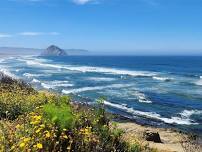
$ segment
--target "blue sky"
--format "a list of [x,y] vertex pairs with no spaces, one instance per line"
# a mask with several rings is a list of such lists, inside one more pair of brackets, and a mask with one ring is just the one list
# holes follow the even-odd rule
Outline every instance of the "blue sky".
[[23,47],[44,48],[51,44],[55,44],[63,48],[82,48],[97,52],[113,52],[145,54],[202,54],[202,0],[0,0],[0,46],[12,46]]

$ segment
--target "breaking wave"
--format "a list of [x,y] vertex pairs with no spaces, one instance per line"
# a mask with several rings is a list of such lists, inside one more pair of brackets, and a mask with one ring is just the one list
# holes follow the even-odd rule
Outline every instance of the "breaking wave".
[[115,81],[116,79],[115,78],[101,77],[88,77],[87,80],[94,81],[99,81],[97,82],[102,81],[107,81],[105,82],[111,81]]
[[140,92],[136,91],[135,90],[134,94],[139,102],[146,103],[152,103],[152,101],[148,99],[147,99],[146,95]]
[[[44,74],[33,74],[29,73],[25,73],[22,75],[29,78],[36,77],[44,76]],[[46,76],[47,76],[47,75],[46,74]]]
[[35,83],[41,83],[38,79],[34,79],[30,82]]
[[151,77],[155,80],[164,81],[169,81],[174,80],[172,78],[164,77],[160,77],[155,76]]
[[113,85],[101,86],[89,87],[85,87],[76,89],[66,90],[62,90],[62,93],[67,94],[74,93],[78,93],[88,91],[100,90],[114,88],[120,88],[129,87],[133,85],[125,84],[111,84]]
[[132,108],[127,107],[127,105],[122,105],[113,103],[106,101],[104,101],[104,104],[108,106],[110,106],[114,108],[122,110],[128,113],[130,113],[135,116],[142,116],[147,118],[156,119],[164,122],[170,124],[188,125],[196,125],[199,123],[192,122],[194,121],[189,118],[174,117],[168,118],[162,117],[158,114],[154,112],[145,112],[137,110],[135,110]]
[[202,77],[200,75],[200,80],[198,80],[193,84],[197,85],[202,86]]
[[61,65],[44,63],[37,61],[23,60],[25,61],[27,65],[31,65],[43,67],[55,68],[60,69],[64,69],[72,71],[76,71],[85,73],[86,72],[104,73],[107,74],[121,75],[138,76],[147,77],[153,76],[157,75],[153,72],[143,71],[135,71],[119,69],[112,68],[100,67],[84,66],[77,66],[67,65],[65,66]]
[[1,68],[0,70],[1,74],[2,72],[3,74],[15,79],[19,79],[18,78],[15,74],[12,73],[8,70]]
[[179,113],[183,118],[188,118],[193,115],[198,115],[202,114],[202,110],[184,110],[183,112]]
[[43,83],[45,82],[41,83],[41,86],[46,89],[54,89],[58,87],[71,87],[75,85],[69,83],[69,81],[60,81],[54,80],[56,81],[52,81],[48,83]]

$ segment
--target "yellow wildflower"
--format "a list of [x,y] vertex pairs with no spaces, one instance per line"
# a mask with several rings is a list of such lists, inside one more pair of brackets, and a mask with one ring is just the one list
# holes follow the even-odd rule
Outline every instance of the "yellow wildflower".
[[19,145],[21,149],[22,148],[25,146],[25,143],[22,143]]
[[50,134],[48,130],[45,136],[47,138],[51,137],[50,136]]
[[30,141],[30,138],[26,138],[22,141],[26,142]]
[[44,146],[40,143],[37,143],[36,147],[39,149],[42,149],[43,147]]
[[42,128],[45,128],[45,125],[43,124],[39,126]]
[[18,129],[20,129],[21,126],[19,124],[15,127]]
[[35,131],[37,133],[39,133],[41,130],[41,128],[40,128]]
[[67,139],[68,138],[67,135],[64,135],[63,138]]

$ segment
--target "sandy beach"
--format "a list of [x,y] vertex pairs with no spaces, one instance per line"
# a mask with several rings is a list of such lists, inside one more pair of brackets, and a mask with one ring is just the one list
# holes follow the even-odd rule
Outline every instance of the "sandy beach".
[[[137,124],[133,122],[127,122],[123,121],[125,122],[118,122],[117,125],[120,129],[124,130],[124,138],[131,143],[137,142],[141,144],[142,145],[146,145],[152,148],[157,149],[157,151],[164,152],[201,152],[202,150],[202,145],[198,145],[193,142],[190,140],[188,135],[171,129],[151,127],[152,126],[145,126]],[[145,131],[148,131],[156,133],[157,132],[159,133],[162,143],[157,143],[150,141],[146,141],[143,136],[143,135]],[[138,142],[137,140],[138,138]]]

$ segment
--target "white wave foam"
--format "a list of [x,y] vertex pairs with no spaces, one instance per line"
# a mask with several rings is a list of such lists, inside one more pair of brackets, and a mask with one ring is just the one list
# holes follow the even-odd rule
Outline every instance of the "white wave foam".
[[112,107],[115,108],[125,111],[134,115],[135,116],[143,116],[145,117],[159,120],[169,124],[173,124],[188,125],[195,125],[199,123],[192,122],[194,121],[187,118],[174,117],[168,118],[162,117],[158,114],[154,112],[145,112],[137,110],[132,109],[134,108],[129,108],[125,105],[122,105],[113,103],[106,101],[104,101],[104,104]]
[[195,85],[197,85],[202,86],[202,79],[201,79],[197,81],[196,80]]
[[154,72],[142,71],[135,71],[119,69],[111,68],[100,67],[84,66],[77,66],[67,65],[65,66],[56,64],[52,64],[44,63],[38,60],[31,60],[33,61],[27,60],[23,60],[28,64],[26,65],[31,65],[43,67],[55,68],[60,69],[64,69],[72,71],[76,71],[85,73],[86,72],[91,72],[102,73],[109,74],[122,75],[137,76],[141,76],[148,77],[156,75]]
[[35,83],[39,83],[41,82],[37,79],[34,79],[30,82]]
[[155,76],[151,77],[155,80],[164,81],[169,81],[174,80],[172,78],[164,77],[160,77]]
[[0,63],[4,62],[6,60],[4,59],[0,59]]
[[1,74],[2,72],[3,74],[15,79],[17,79],[19,78],[8,70],[1,68],[0,70]]
[[148,77],[146,76],[151,76],[155,75],[154,73],[143,71],[132,71],[128,70],[116,69],[112,68],[98,67],[82,66],[77,67],[75,66],[71,66],[66,68],[69,70],[76,71],[85,72],[83,73],[87,72],[91,72],[102,73],[108,74],[123,75],[138,76],[143,76]]
[[29,78],[36,77],[44,76],[44,74],[34,74],[28,73],[24,73],[23,76],[25,76]]
[[58,80],[47,83],[41,83],[42,87],[46,89],[54,89],[58,87],[71,87],[75,85],[69,83],[69,81],[56,81]]
[[100,90],[114,88],[120,88],[129,87],[133,85],[125,84],[111,84],[113,85],[101,86],[89,87],[85,87],[76,89],[68,90],[62,90],[62,93],[67,94],[74,93],[78,93],[87,91]]
[[106,82],[111,81],[117,80],[115,78],[101,77],[88,77],[87,80],[94,81],[99,81],[97,82],[102,81],[108,81]]
[[152,101],[147,99],[146,95],[140,92],[136,91],[135,90],[134,95],[135,95],[139,102],[146,103],[152,103]]
[[198,115],[202,114],[202,111],[198,110],[185,110],[179,114],[181,115],[181,116],[185,118],[188,118],[193,115]]

